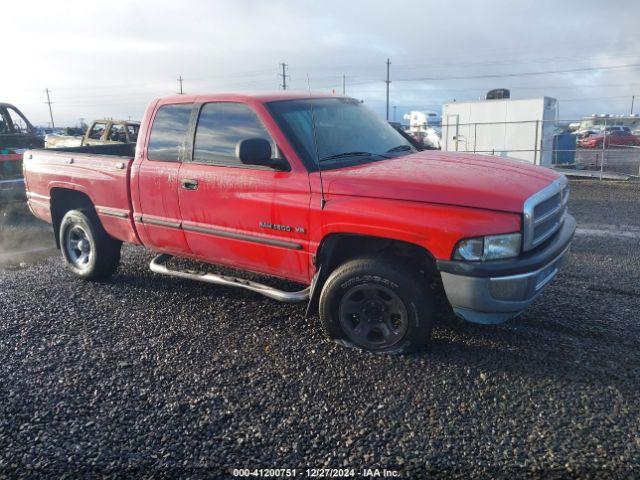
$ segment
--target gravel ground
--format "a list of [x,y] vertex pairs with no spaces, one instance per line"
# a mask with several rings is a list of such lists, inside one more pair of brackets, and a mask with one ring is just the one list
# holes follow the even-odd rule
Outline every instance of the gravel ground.
[[593,224],[628,225],[640,226],[640,182],[612,182],[592,180],[571,181],[571,195],[572,199],[571,212],[577,219],[580,225]]
[[[614,148],[608,149],[605,153],[605,160],[604,171],[638,176],[640,168],[640,147],[635,147],[631,148]],[[575,159],[577,167],[600,171],[602,164],[602,151],[598,149],[588,149],[578,148],[576,151]]]
[[[152,255],[139,248],[125,248],[120,271],[107,283],[85,283],[72,278],[56,256],[22,266],[0,269],[0,477],[65,476],[157,477],[162,476],[229,477],[232,468],[297,468],[301,478],[310,467],[386,468],[396,470],[402,478],[497,478],[640,478],[640,402],[638,398],[640,322],[640,251],[637,238],[576,237],[569,265],[524,315],[502,326],[476,326],[446,317],[435,331],[428,352],[406,356],[379,356],[346,349],[324,339],[317,318],[304,319],[304,306],[281,304],[247,292],[154,276],[146,266]],[[640,219],[640,191],[637,185],[573,183],[572,208],[580,222],[622,225]]]
[[57,253],[51,227],[32,216],[25,204],[0,205],[0,266],[7,265],[15,265]]

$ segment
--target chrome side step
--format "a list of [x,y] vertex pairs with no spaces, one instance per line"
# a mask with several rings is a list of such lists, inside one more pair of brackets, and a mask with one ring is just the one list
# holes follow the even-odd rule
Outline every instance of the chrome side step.
[[309,299],[310,286],[301,291],[293,292],[288,292],[271,287],[266,285],[235,277],[205,272],[189,270],[177,270],[171,269],[165,265],[173,256],[166,254],[160,254],[153,259],[150,263],[150,268],[153,272],[176,277],[208,283],[241,288],[252,291],[273,299],[284,302],[301,302]]

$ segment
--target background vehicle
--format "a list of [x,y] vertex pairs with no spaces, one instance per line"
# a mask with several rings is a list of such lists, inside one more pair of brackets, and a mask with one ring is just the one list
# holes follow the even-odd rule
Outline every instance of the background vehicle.
[[418,151],[421,151],[425,149],[424,145],[420,142],[412,135],[406,131],[400,123],[396,122],[389,122],[389,125],[395,130],[409,143]]
[[35,129],[22,113],[13,105],[6,103],[0,103],[0,204],[24,200],[24,183],[22,177],[22,154],[25,149],[43,147],[42,139],[36,135]]
[[78,146],[99,145],[104,145],[116,143],[135,143],[137,139],[140,123],[135,121],[115,120],[96,120],[86,131],[83,135],[47,135],[45,138],[45,148],[74,147]]
[[[518,314],[532,302],[557,273],[566,255],[576,224],[567,212],[568,192],[566,177],[550,170],[482,155],[417,151],[400,134],[355,99],[334,96],[318,97],[283,93],[258,95],[228,94],[197,96],[181,95],[152,102],[145,113],[135,153],[130,143],[26,152],[25,167],[29,207],[36,216],[53,224],[56,239],[70,270],[86,279],[109,277],[118,267],[122,242],[140,244],[161,254],[150,263],[153,272],[251,290],[281,301],[308,301],[308,314],[318,308],[327,335],[345,344],[379,352],[408,351],[423,344],[434,324],[434,290],[442,287],[456,315],[476,323],[500,323]],[[286,291],[235,277],[170,267],[171,256],[185,257],[302,283],[302,290]]]
[[640,139],[631,133],[628,128],[612,128],[605,131],[579,140],[578,145],[584,148],[603,148],[603,142],[606,148],[624,147],[631,146],[640,146]]
[[592,130],[588,129],[590,130],[579,130],[574,133],[578,140],[590,137],[592,135],[596,135],[602,132],[600,131],[602,130]]

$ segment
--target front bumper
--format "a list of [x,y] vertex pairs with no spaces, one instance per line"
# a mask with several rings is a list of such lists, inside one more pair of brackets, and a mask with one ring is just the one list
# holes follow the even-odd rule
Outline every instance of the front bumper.
[[556,275],[567,257],[576,226],[575,220],[571,215],[567,215],[561,228],[545,246],[514,259],[486,262],[438,261],[438,265],[447,297],[455,313],[462,318],[475,323],[490,324],[501,323],[518,315],[530,305]]
[[0,205],[9,203],[25,201],[26,199],[24,178],[17,178],[19,179],[0,180]]

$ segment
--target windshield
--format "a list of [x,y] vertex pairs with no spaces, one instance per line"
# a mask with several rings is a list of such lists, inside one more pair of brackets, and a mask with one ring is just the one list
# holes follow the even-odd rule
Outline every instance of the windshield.
[[[275,120],[289,139],[309,170],[313,171],[317,170],[317,158],[322,169],[336,168],[396,157],[417,151],[406,140],[387,123],[357,100],[346,98],[311,98],[270,102],[267,106]],[[315,139],[313,124],[315,122]]]

